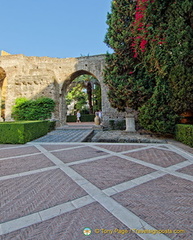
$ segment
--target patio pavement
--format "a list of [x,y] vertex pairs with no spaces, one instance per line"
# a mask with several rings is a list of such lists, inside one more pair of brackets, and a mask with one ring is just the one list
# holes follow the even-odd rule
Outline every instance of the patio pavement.
[[0,240],[17,240],[82,240],[86,239],[99,240],[109,240],[113,239],[128,240],[138,239],[153,240],[180,239],[193,240],[193,153],[192,149],[181,144],[173,142],[166,144],[120,143],[93,143],[71,142],[59,143],[31,142],[24,145],[0,145]]

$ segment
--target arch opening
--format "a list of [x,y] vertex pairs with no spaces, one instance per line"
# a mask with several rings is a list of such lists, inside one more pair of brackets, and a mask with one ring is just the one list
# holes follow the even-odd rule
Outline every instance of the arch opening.
[[60,108],[62,124],[66,124],[67,118],[67,116],[71,115],[72,116],[76,115],[77,111],[81,111],[81,115],[87,114],[89,120],[91,115],[94,115],[95,112],[101,110],[101,88],[99,80],[95,77],[95,75],[87,71],[83,70],[79,70],[71,74],[64,82],[61,91],[61,104]]

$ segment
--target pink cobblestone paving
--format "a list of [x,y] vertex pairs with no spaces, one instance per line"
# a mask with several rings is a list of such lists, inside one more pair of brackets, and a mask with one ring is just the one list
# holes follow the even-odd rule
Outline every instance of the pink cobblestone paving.
[[179,172],[193,176],[193,164],[191,165],[190,165],[179,170],[177,171]]
[[[55,145],[44,145],[46,144],[42,145],[42,148],[43,146],[46,150],[50,151],[64,149],[72,147],[72,145],[64,145],[66,144],[62,145],[59,144]],[[73,147],[76,147],[81,145],[73,145]]]
[[20,147],[16,148],[9,147],[11,148],[7,149],[0,148],[0,158],[4,158],[9,157],[22,155],[36,153],[40,152],[39,151],[38,149],[32,146],[28,146],[24,147]]
[[[127,234],[109,233],[104,234],[104,230],[112,230],[116,229],[128,231],[133,228],[139,229],[176,230],[185,230],[185,233],[161,235],[165,239],[182,240],[193,240],[193,154],[191,155],[192,148],[188,148],[188,154],[183,154],[184,148],[180,149],[178,144],[178,149],[169,144],[163,145],[147,144],[107,144],[91,143],[51,144],[31,143],[24,145],[0,145],[0,240],[105,240],[138,240],[142,239],[149,240],[146,234],[138,235],[132,232]],[[89,236],[85,236],[82,231],[86,227],[91,228],[93,233]],[[151,240],[160,240],[160,234],[151,234]],[[128,160],[127,156],[141,160],[140,164]],[[147,162],[155,165],[153,169],[146,166]],[[40,217],[36,219],[32,219],[33,212]],[[183,163],[176,167],[172,166],[178,163]],[[135,150],[125,154],[121,152]],[[99,229],[100,233],[95,233],[95,229]],[[169,169],[160,169],[159,165],[163,167]],[[61,205],[65,211],[61,212]],[[98,158],[90,161],[90,158]],[[142,226],[143,220],[146,225]],[[146,147],[150,149],[140,149]]]
[[187,160],[174,152],[166,151],[152,148],[152,149],[143,150],[136,152],[124,154],[127,156],[128,156],[142,160],[159,166],[164,167],[168,167],[175,164],[185,161]]
[[107,145],[103,144],[105,145],[100,146],[102,145],[98,145],[99,147],[112,151],[116,152],[120,152],[127,151],[135,149],[139,149],[146,146],[142,145]]
[[153,226],[157,229],[172,229],[170,230],[181,229],[187,232],[184,234],[168,234],[169,237],[176,240],[181,239],[193,239],[193,184],[192,182],[169,175],[150,181],[141,185],[117,194],[112,197],[128,209],[136,214],[141,218]]
[[123,182],[128,181],[141,176],[155,171],[156,170],[125,160],[118,157],[111,157],[103,159],[87,163],[78,164],[71,167],[95,185],[101,189],[104,189]]
[[[42,240],[87,240],[85,239],[94,240],[114,240],[118,239],[125,240],[131,239],[134,240],[138,240],[142,239],[134,233],[119,234],[117,233],[109,234],[105,234],[103,229],[110,230],[119,229],[124,230],[128,230],[128,228],[118,220],[105,209],[97,203],[93,203],[85,207],[75,210],[39,224],[36,224],[18,231],[5,235],[1,240],[9,240],[22,239],[29,240],[27,239]],[[83,234],[83,230],[86,226],[92,229],[92,233],[90,236],[86,236]],[[95,229],[101,230],[100,234],[95,233]]]
[[19,173],[23,172],[30,171],[47,167],[54,166],[54,165],[47,157],[42,154],[40,154],[36,155],[23,157],[16,157],[11,159],[7,159],[0,161],[0,176],[2,176]]
[[24,216],[53,206],[70,201],[79,197],[86,195],[86,192],[82,189],[75,183],[65,174],[60,170],[54,170],[41,173],[34,174],[24,177],[1,181],[0,200],[0,221],[3,222]]
[[52,154],[61,160],[66,163],[76,161],[85,159],[90,158],[92,158],[105,155],[108,154],[102,151],[97,150],[90,147],[82,147],[84,148],[80,148],[71,150],[67,150],[55,152]]

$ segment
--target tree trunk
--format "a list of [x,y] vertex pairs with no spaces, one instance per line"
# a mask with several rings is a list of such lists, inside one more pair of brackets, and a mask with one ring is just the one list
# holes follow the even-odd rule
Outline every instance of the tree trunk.
[[88,82],[87,85],[87,93],[88,97],[89,109],[89,113],[92,114],[93,112],[92,97],[92,86],[90,82]]

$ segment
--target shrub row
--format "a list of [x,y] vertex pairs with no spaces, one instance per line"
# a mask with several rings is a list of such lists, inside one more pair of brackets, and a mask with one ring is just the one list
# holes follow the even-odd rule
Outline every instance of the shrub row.
[[15,104],[12,109],[12,116],[16,121],[37,120],[43,120],[51,118],[51,113],[54,111],[55,103],[52,99],[44,97],[33,100],[31,99],[29,100],[25,98],[17,98],[15,102]]
[[177,140],[192,147],[193,147],[193,125],[183,124],[177,124],[176,127],[175,136],[176,140]]
[[[94,114],[90,115],[92,114],[81,114],[81,116],[80,120],[83,122],[93,122],[94,120],[95,115]],[[67,122],[76,122],[77,119],[75,115],[71,115],[67,116]]]
[[47,134],[49,127],[49,121],[22,121],[20,122],[4,122],[0,123],[0,143],[23,144],[27,142],[31,141],[44,135]]

